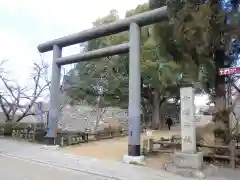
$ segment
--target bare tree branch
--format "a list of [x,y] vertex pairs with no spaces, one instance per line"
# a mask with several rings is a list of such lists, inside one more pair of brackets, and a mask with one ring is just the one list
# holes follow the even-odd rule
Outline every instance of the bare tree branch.
[[[35,115],[31,110],[33,106],[36,102],[38,98],[42,95],[45,90],[47,90],[50,84],[50,81],[47,81],[47,71],[48,65],[42,60],[39,64],[35,62],[33,64],[33,74],[32,72],[33,87],[30,91],[25,87],[21,87],[18,83],[11,81],[7,78],[7,73],[4,72],[4,68],[2,67],[6,61],[1,61],[0,64],[0,80],[3,84],[5,88],[4,92],[0,96],[0,105],[6,118],[6,121],[10,122],[14,121],[17,122],[21,121],[24,117],[31,115]],[[27,105],[21,105],[21,104],[23,100],[27,101]],[[16,113],[21,113],[17,115],[16,114]]]
[[[21,121],[24,117],[32,115],[36,115],[32,110],[33,106],[37,103],[37,101],[43,94],[46,90],[50,93],[50,86],[51,82],[48,77],[48,70],[49,66],[44,61],[41,55],[41,62],[39,63],[33,62],[33,72],[30,74],[32,79],[31,79],[33,83],[33,87],[22,87],[16,82],[8,79],[8,74],[5,70],[3,66],[7,61],[0,61],[0,80],[5,88],[0,95],[0,105],[6,118],[5,122],[17,122]],[[68,101],[63,97],[64,102],[61,103],[59,110],[60,112],[64,108]],[[65,90],[60,90],[64,95]]]
[[6,116],[6,121],[10,120],[10,117],[8,112],[10,111],[7,111],[6,106],[5,108],[3,100],[5,100],[5,102],[7,102],[3,96],[1,94],[0,99],[0,105],[3,111],[5,116]]

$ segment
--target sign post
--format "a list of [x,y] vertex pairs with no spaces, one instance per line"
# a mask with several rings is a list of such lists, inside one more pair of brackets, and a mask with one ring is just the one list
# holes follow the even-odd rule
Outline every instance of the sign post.
[[220,68],[218,72],[220,76],[231,75],[236,74],[240,74],[240,67],[234,67],[230,68]]
[[44,106],[43,103],[44,102],[38,102],[39,118],[39,121],[42,123],[44,123],[44,107],[42,106]]
[[[230,84],[232,83],[229,83],[231,79],[231,77],[227,77],[234,74],[240,74],[240,67],[232,67],[230,68],[220,68],[219,71],[219,75],[222,76],[228,76],[226,77],[225,77],[226,85],[225,83],[226,89],[226,109],[227,109],[231,106],[232,102],[232,95],[231,86]],[[234,117],[233,119],[233,115],[231,112],[229,115],[229,128],[232,129],[234,128],[234,126],[238,126],[238,122],[236,125],[234,125],[233,121]]]

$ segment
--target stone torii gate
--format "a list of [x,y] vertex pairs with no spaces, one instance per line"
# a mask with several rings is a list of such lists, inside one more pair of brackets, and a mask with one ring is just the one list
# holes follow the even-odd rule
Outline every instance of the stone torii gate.
[[[167,19],[167,6],[146,12],[109,24],[87,30],[67,36],[57,39],[40,44],[38,47],[39,52],[43,53],[53,50],[52,73],[51,79],[50,98],[50,102],[49,119],[46,137],[47,142],[50,144],[55,144],[56,131],[57,127],[59,103],[59,95],[61,66],[74,63],[110,56],[117,55],[129,52],[129,94],[128,115],[129,119],[128,152],[128,156],[133,157],[140,157],[140,112],[141,98],[140,91],[141,93],[140,81],[141,77],[140,64],[140,55],[141,43],[140,36],[141,27],[162,21],[163,20]],[[117,45],[82,53],[65,57],[62,57],[62,48],[98,38],[122,32],[129,30],[129,42]]]

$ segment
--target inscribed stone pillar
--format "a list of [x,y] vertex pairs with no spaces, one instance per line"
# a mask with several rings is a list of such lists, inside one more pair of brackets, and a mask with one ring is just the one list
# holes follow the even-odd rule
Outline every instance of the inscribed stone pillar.
[[181,127],[182,147],[182,152],[185,153],[196,153],[196,126],[195,115],[194,96],[194,89],[191,87],[183,87],[185,88],[181,88],[180,92],[181,100]]

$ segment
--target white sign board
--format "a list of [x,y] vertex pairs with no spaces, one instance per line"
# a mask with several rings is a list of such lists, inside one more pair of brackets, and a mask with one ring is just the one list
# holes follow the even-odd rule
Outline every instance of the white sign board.
[[185,87],[180,89],[181,105],[181,128],[182,148],[182,152],[187,153],[196,153],[196,129],[195,114],[194,95],[194,89],[191,87]]

